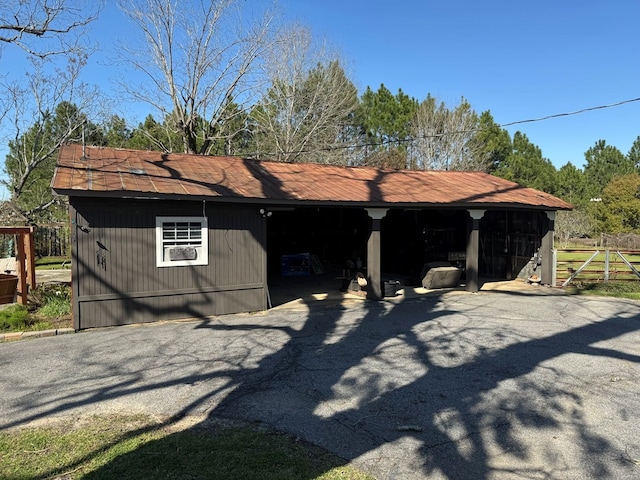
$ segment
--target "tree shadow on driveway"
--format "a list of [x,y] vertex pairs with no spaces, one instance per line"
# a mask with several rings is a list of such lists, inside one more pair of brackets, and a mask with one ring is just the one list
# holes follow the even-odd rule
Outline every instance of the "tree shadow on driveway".
[[[196,413],[266,424],[328,449],[382,480],[399,478],[486,479],[509,478],[636,478],[640,470],[631,460],[640,453],[637,430],[640,402],[638,398],[640,303],[552,296],[546,297],[489,292],[435,296],[400,303],[368,302],[356,308],[315,308],[307,313],[284,312],[224,317],[178,326],[185,338],[159,341],[153,350],[156,356],[134,366],[114,366],[110,385],[83,386],[83,394],[51,395],[46,413],[62,413],[80,405],[89,406],[112,400],[121,401],[171,389],[175,406],[172,419]],[[154,327],[138,330],[153,343]],[[98,362],[100,346],[83,363]]]
[[[514,478],[568,478],[586,473],[592,478],[620,478],[616,466],[629,476],[638,473],[629,462],[624,462],[625,449],[592,428],[582,389],[590,383],[581,381],[579,373],[573,373],[571,360],[564,366],[563,357],[586,356],[601,362],[613,359],[636,364],[635,377],[640,356],[594,345],[636,331],[640,325],[637,314],[618,316],[567,328],[565,323],[539,321],[540,330],[555,329],[550,335],[532,329],[528,314],[514,315],[514,304],[531,302],[528,298],[496,293],[492,297],[467,296],[460,302],[435,297],[393,306],[368,303],[361,318],[345,320],[340,310],[311,316],[305,325],[276,355],[265,358],[256,369],[262,373],[258,381],[243,382],[212,414],[259,419],[307,439],[349,459],[381,478]],[[485,315],[495,315],[496,294],[507,307],[503,318],[491,319]],[[559,311],[559,320],[572,318]],[[573,471],[578,465],[587,471]],[[561,299],[563,304],[574,300]]]

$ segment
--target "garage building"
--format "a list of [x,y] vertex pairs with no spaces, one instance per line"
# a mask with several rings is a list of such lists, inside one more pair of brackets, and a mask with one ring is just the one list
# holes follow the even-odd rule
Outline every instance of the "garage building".
[[72,243],[73,316],[75,329],[263,310],[269,307],[269,279],[296,281],[299,276],[322,272],[339,277],[352,269],[365,272],[368,296],[375,299],[384,295],[383,276],[388,271],[408,282],[419,281],[426,263],[445,262],[460,267],[467,290],[478,291],[481,278],[512,279],[535,257],[539,259],[541,282],[553,285],[553,226],[555,211],[569,209],[571,205],[551,195],[481,172],[421,171],[270,162],[238,158],[189,155],[72,145],[61,148],[52,186],[57,194],[69,196]]

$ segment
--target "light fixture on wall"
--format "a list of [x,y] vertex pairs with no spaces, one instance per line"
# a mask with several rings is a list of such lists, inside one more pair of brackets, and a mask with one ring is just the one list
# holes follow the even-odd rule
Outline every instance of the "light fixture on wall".
[[259,211],[259,213],[264,217],[262,218],[267,218],[272,216],[272,212],[271,211],[267,211],[263,208],[262,207]]

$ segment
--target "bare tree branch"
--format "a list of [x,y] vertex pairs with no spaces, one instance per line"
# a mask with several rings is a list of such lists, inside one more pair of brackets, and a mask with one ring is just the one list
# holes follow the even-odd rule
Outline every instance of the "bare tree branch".
[[80,43],[80,39],[85,27],[97,18],[101,8],[102,2],[85,2],[81,0],[20,0],[8,1],[2,0],[0,4],[0,43],[15,45],[33,57],[44,58],[54,55],[77,53],[81,52],[84,48]]
[[90,91],[86,85],[79,83],[78,76],[84,64],[83,59],[69,59],[67,70],[55,69],[51,71],[46,69],[49,65],[42,60],[33,60],[33,67],[27,75],[27,82],[16,82],[4,87],[11,104],[11,111],[13,118],[13,138],[9,143],[9,152],[5,164],[7,179],[2,182],[9,190],[11,203],[27,218],[32,219],[34,214],[44,211],[57,202],[51,203],[51,191],[49,186],[58,149],[62,144],[81,140],[87,117],[83,112],[97,110],[98,96],[94,90]]
[[264,157],[286,162],[303,162],[347,164],[348,150],[340,147],[345,145],[345,131],[358,105],[357,89],[347,77],[336,55],[328,53],[324,47],[314,48],[310,32],[306,28],[298,27],[281,35],[272,56],[266,64],[272,85],[252,114],[258,125],[255,134],[258,151]]
[[269,43],[273,19],[269,12],[252,24],[238,14],[240,7],[236,0],[178,2],[170,0],[140,0],[133,2],[121,2],[120,7],[129,17],[145,41],[140,45],[122,47],[127,58],[123,59],[146,77],[146,83],[135,84],[121,83],[123,91],[134,100],[146,103],[159,111],[163,118],[172,118],[177,131],[183,138],[182,150],[187,153],[209,154],[220,134],[219,124],[230,115],[227,111],[230,105],[241,106],[243,110],[255,100],[259,83],[257,69]]
[[443,102],[438,102],[434,97],[430,96],[419,105],[413,125],[414,137],[410,150],[411,163],[415,168],[431,170],[469,170],[486,171],[489,167],[489,159],[482,145],[474,139],[478,126],[478,116],[471,108],[470,104],[464,99],[453,109],[448,109]]

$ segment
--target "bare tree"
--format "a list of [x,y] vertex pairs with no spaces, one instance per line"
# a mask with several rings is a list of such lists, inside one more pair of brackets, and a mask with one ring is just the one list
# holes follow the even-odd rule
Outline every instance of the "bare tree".
[[570,211],[558,211],[555,220],[555,234],[564,249],[572,238],[591,235],[594,230],[594,223],[590,216],[584,211],[578,209]]
[[9,192],[10,197],[4,206],[29,224],[47,217],[50,221],[54,206],[61,200],[52,196],[50,184],[59,147],[65,143],[82,140],[83,135],[92,136],[91,124],[83,111],[97,111],[97,93],[89,90],[87,86],[79,82],[78,76],[84,62],[75,58],[70,59],[66,70],[54,69],[49,71],[50,63],[33,59],[33,68],[27,74],[27,82],[17,82],[6,86],[7,97],[11,102],[13,140],[9,140],[9,151],[5,163],[6,180],[1,181]]
[[419,105],[413,125],[413,134],[415,139],[411,146],[410,153],[411,165],[418,169],[439,170],[473,170],[486,171],[489,167],[489,159],[482,145],[474,138],[478,127],[478,117],[469,104],[464,98],[453,110],[449,109],[443,102],[439,102],[433,97],[429,96]]
[[273,51],[274,57],[267,62],[271,86],[252,115],[257,125],[254,135],[258,152],[261,156],[285,162],[301,162],[347,164],[347,151],[345,147],[358,103],[357,90],[345,73],[336,55],[328,54],[325,48],[314,48],[309,30],[302,27],[297,27],[282,35],[277,43],[278,48]]
[[218,139],[225,137],[220,125],[236,114],[244,113],[245,106],[255,101],[259,78],[256,74],[262,56],[268,46],[273,19],[269,11],[254,22],[249,21],[238,0],[199,1],[155,0],[122,1],[120,7],[131,20],[143,39],[141,43],[123,46],[124,60],[144,75],[145,82],[122,84],[123,90],[133,99],[150,105],[159,112],[161,118],[170,119],[183,140],[182,148],[185,153],[209,154]]
[[102,2],[89,2],[82,0],[0,0],[0,43],[16,45],[30,55],[41,58],[59,54],[79,53],[82,49],[80,42],[81,34],[86,26],[98,17]]

